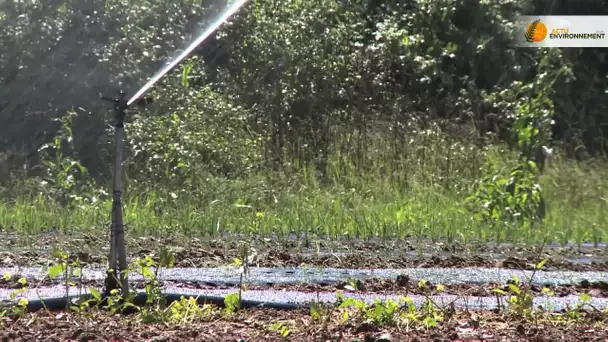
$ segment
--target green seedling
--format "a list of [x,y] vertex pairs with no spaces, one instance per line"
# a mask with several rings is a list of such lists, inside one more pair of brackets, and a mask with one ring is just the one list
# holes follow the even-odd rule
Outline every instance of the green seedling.
[[282,322],[275,322],[277,323],[272,323],[269,327],[270,330],[278,332],[281,337],[283,338],[287,338],[290,334],[291,333],[290,329],[286,323]]

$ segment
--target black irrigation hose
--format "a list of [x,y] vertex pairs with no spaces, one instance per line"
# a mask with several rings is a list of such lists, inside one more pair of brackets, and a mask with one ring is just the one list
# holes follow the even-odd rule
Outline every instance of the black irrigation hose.
[[[34,312],[45,309],[54,311],[64,309],[80,300],[86,301],[94,298],[92,294],[82,294],[69,296],[30,300],[27,305],[27,312]],[[259,307],[270,308],[280,310],[289,310],[308,309],[311,307],[307,304],[301,303],[300,304],[294,303],[268,302],[249,300],[241,300],[240,308],[252,308]],[[199,305],[208,304],[212,304],[221,307],[225,306],[224,301],[225,297],[217,296],[193,296],[192,294],[166,293],[164,297],[168,304],[175,301],[179,301],[181,297],[188,298],[192,297],[196,299]],[[134,297],[133,302],[136,306],[145,306],[147,298],[147,293],[143,292],[140,292]]]
[[[339,300],[338,294],[324,292],[316,293],[293,291],[275,291],[254,290],[242,292],[241,308],[248,308],[263,307],[284,310],[309,309],[313,302],[321,302],[327,305],[331,305]],[[533,296],[533,306],[554,312],[560,312],[582,307],[603,310],[608,307],[608,298],[600,297],[583,300],[578,296],[573,294],[565,296]],[[501,299],[491,296],[474,296],[446,294],[438,294],[430,297],[440,306],[451,305],[468,310],[485,310],[500,309],[509,296],[501,296]],[[67,296],[59,294],[53,296],[52,291],[45,296],[39,295],[30,299],[27,306],[27,311],[35,311],[46,308],[50,310],[60,310],[72,305],[76,305],[83,300],[93,300],[88,303],[92,306],[105,307],[104,303],[96,302],[91,294],[84,294]],[[191,291],[187,289],[172,288],[162,290],[166,291],[162,296],[169,302],[173,302],[182,298],[195,298],[198,304],[213,304],[220,307],[225,307],[224,299],[235,292],[228,290],[212,290],[201,293],[197,290]],[[403,294],[383,295],[377,293],[358,293],[349,292],[341,294],[346,298],[351,298],[372,304],[378,300],[391,299],[399,303],[403,298]],[[140,307],[145,306],[147,297],[145,292],[137,290],[131,303]],[[429,297],[422,295],[407,295],[416,307],[423,305]],[[123,310],[125,314],[135,310]],[[11,302],[15,304],[14,298]]]

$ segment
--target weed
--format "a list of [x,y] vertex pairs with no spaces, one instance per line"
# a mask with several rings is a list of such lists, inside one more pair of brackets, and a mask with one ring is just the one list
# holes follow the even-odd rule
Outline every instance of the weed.
[[[536,264],[533,272],[526,284],[522,284],[518,276],[513,275],[513,283],[508,284],[509,290],[513,295],[509,297],[508,308],[520,317],[532,317],[534,313],[533,310],[533,296],[531,292],[532,283],[537,271],[541,270],[549,259],[545,258]],[[493,289],[494,293],[501,295],[506,295],[506,292],[500,289]],[[546,238],[537,254],[541,255],[546,242]]]
[[182,296],[179,301],[172,302],[169,308],[170,314],[168,318],[169,322],[178,322],[185,325],[190,323],[197,319],[201,319],[206,320],[212,317],[214,306],[207,304],[200,306],[198,303],[196,298],[190,297],[187,299]]
[[270,330],[278,332],[282,338],[286,338],[290,335],[291,331],[289,327],[286,323],[282,322],[274,322],[276,323],[272,323],[269,327]]
[[363,282],[361,280],[355,279],[348,279],[348,282],[347,280],[348,285],[345,286],[345,289],[347,289],[351,291],[355,291],[357,292],[363,290],[364,286]]
[[224,301],[225,309],[227,313],[233,313],[237,311],[241,306],[241,300],[240,293],[232,293],[225,296]]
[[[55,250],[53,254],[58,261],[48,269],[48,276],[50,279],[54,279],[60,276],[64,276],[65,294],[66,298],[69,297],[69,287],[75,284],[72,281],[74,277],[79,278],[79,285],[82,285],[82,270],[80,262],[78,258],[70,258],[69,253],[59,250]],[[69,303],[65,304],[69,306]]]
[[382,301],[376,299],[372,304],[368,304],[361,300],[350,298],[343,298],[341,294],[338,294],[338,298],[339,308],[342,309],[342,319],[345,322],[352,318],[361,323],[368,323],[380,326],[409,326],[412,324],[421,324],[428,328],[436,327],[439,322],[443,321],[442,315],[440,314],[436,305],[430,301],[426,301],[423,305],[420,310],[417,310],[411,298],[407,297],[402,297],[397,301],[390,299]]
[[224,298],[225,308],[227,313],[233,313],[241,308],[242,296],[242,291],[246,290],[245,278],[249,275],[249,264],[256,255],[255,249],[251,249],[247,243],[242,243],[239,247],[240,255],[241,257],[234,260],[230,267],[236,268],[239,275],[239,285],[237,293],[230,294]]

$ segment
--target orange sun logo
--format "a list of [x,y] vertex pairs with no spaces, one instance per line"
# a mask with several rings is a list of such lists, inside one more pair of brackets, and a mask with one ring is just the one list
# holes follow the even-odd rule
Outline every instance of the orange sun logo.
[[539,20],[535,20],[527,27],[525,33],[525,37],[527,42],[534,42],[534,43],[543,41],[546,37],[548,32],[547,27]]

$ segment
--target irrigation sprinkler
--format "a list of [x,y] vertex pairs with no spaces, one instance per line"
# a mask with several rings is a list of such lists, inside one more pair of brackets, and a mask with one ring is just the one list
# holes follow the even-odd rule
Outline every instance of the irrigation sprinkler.
[[[127,102],[126,95],[121,89],[116,98],[110,98],[105,96],[101,96],[102,100],[114,103],[115,119],[115,141],[116,147],[114,181],[110,243],[109,266],[107,273],[105,284],[105,296],[109,295],[111,291],[120,288],[124,299],[128,295],[129,291],[128,278],[127,274],[126,245],[124,234],[124,228],[121,198],[123,186],[122,178],[123,168],[124,126],[124,121],[126,112],[130,106]],[[141,107],[153,102],[153,98],[141,98],[132,102]],[[120,279],[120,287],[117,281]]]
[[184,59],[199,45],[216,30],[224,22],[244,5],[248,0],[228,1],[228,6],[219,15],[187,48],[169,62],[147,81],[131,98],[127,99],[126,94],[121,90],[116,98],[101,96],[102,100],[113,102],[116,118],[115,130],[116,148],[116,155],[112,211],[112,222],[110,240],[109,268],[106,275],[104,295],[108,296],[112,290],[121,288],[123,299],[129,295],[128,275],[127,277],[126,245],[124,235],[124,228],[121,198],[123,183],[122,185],[124,133],[124,119],[128,108],[135,104],[142,107],[153,100],[141,97],[165,75]]

